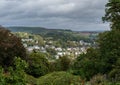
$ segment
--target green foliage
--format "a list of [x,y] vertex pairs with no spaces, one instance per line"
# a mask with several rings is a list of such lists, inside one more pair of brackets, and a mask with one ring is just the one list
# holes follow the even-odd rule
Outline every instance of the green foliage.
[[36,34],[40,34],[43,35],[50,32],[57,32],[61,31],[62,32],[66,31],[67,32],[71,32],[71,30],[67,30],[57,29],[48,29],[41,27],[29,27],[19,26],[15,26],[13,27],[8,27],[8,29],[12,30],[14,32],[24,32]]
[[116,78],[110,78],[106,76],[108,75],[104,75],[98,74],[96,75],[91,78],[89,83],[91,84],[89,85],[119,85],[120,84],[120,80],[118,81],[117,79],[119,78],[114,79]]
[[63,42],[67,42],[68,40],[71,41],[78,41],[82,39],[83,40],[84,39],[85,40],[89,39],[83,36],[78,33],[72,32],[73,31],[69,32],[63,31],[58,32],[60,31],[56,32],[50,32],[45,35],[45,37],[53,37],[53,40],[62,40]]
[[120,81],[119,78],[120,80],[120,63],[117,62],[120,62],[120,51],[119,53],[120,47],[120,42],[119,44],[120,36],[120,0],[109,0],[109,1],[106,5],[106,13],[104,18],[103,16],[103,21],[106,22],[104,21],[110,22],[110,25],[112,30],[108,32],[103,32],[105,33],[100,34],[99,39],[99,44],[101,55],[101,61],[105,62],[104,65],[104,70],[105,70],[104,72],[110,75],[109,76],[109,77],[115,79],[116,81]]
[[7,79],[7,81],[9,84],[16,85],[26,85],[27,81],[26,80],[26,75],[24,71],[25,67],[26,69],[28,65],[27,64],[24,60],[22,60],[19,58],[15,58],[15,60],[14,64],[15,68],[10,67],[9,69],[10,75]]
[[118,58],[115,65],[113,65],[113,69],[110,71],[108,76],[110,76],[108,77],[115,80],[113,81],[119,81],[120,83],[120,58]]
[[2,85],[6,85],[6,81],[4,73],[4,70],[1,66],[0,68],[0,84]]
[[50,32],[46,34],[45,37],[53,37],[54,40],[58,40],[59,39],[63,41],[71,40],[73,37],[73,36],[70,31],[69,33],[66,32]]
[[61,66],[59,62],[55,61],[51,61],[53,62],[49,62],[49,70],[50,72],[59,71],[61,70]]
[[19,37],[23,39],[32,39],[32,41],[23,41],[23,43],[25,43],[29,46],[31,46],[36,45],[36,44],[40,46],[44,46],[45,44],[43,39],[40,35],[34,34],[23,32],[15,32],[17,33],[13,33],[18,37]]
[[114,81],[120,81],[120,69],[112,69],[109,74],[109,78],[112,79],[114,79]]
[[5,29],[6,28],[0,27],[0,66],[1,64],[4,68],[8,68],[6,67],[13,65],[13,61],[16,55],[17,56],[18,56],[22,58],[22,59],[26,59],[26,51],[24,47],[21,42],[21,39],[12,34],[10,31]]
[[101,66],[102,65],[99,59],[99,51],[98,53],[97,49],[89,48],[91,49],[88,49],[86,54],[82,54],[78,57],[77,58],[75,62],[74,61],[73,70],[73,74],[78,75],[80,75],[83,79],[87,79],[88,80],[93,76],[99,72],[103,69]]
[[[103,16],[103,21],[111,22],[111,29],[113,30],[106,32],[102,33],[99,35],[98,44],[98,48],[94,49],[96,50],[90,50],[86,52],[88,53],[84,54],[83,54],[77,58],[76,62],[75,62],[73,67],[75,70],[74,69],[74,74],[80,75],[84,78],[90,79],[92,76],[97,74],[98,73],[105,74],[106,72],[107,76],[109,73],[109,77],[115,79],[116,81],[119,81],[120,67],[120,63],[117,62],[119,62],[120,54],[120,42],[119,44],[120,36],[120,29],[119,31],[120,27],[120,0],[109,0],[109,1],[106,5],[106,13],[104,18]],[[117,79],[114,78],[116,78],[116,74],[117,75]]]
[[26,74],[26,79],[28,83],[28,85],[36,85],[37,83],[37,78],[34,77],[30,75]]
[[7,72],[5,72],[3,68],[0,68],[0,84],[3,85],[26,85],[27,83],[26,79],[26,75],[24,71],[24,70],[27,66],[27,64],[24,60],[20,60],[22,59],[16,57],[15,60],[14,65],[14,69],[13,67],[9,67],[9,71]]
[[67,56],[63,56],[58,59],[54,61],[49,63],[49,68],[50,72],[59,71],[68,71],[70,69],[71,63],[71,59]]
[[28,63],[29,61],[29,66],[27,70],[26,70],[28,74],[33,75],[35,77],[39,77],[44,75],[49,72],[49,67],[48,69],[49,65],[48,60],[46,58],[45,54],[41,53],[34,53],[34,52],[30,54],[28,59],[29,59]]
[[57,54],[57,51],[56,53],[55,49],[50,48],[46,48],[46,51],[52,56]]
[[75,62],[73,67],[74,69],[74,74],[82,76],[84,78],[90,79],[90,78],[98,73],[110,75],[110,76],[108,77],[113,76],[112,78],[115,78],[115,75],[118,75],[120,71],[119,68],[120,70],[120,63],[118,63],[119,61],[120,55],[120,51],[119,53],[120,47],[119,48],[120,44],[119,42],[120,38],[120,31],[118,30],[114,30],[106,32],[100,34],[99,36],[98,43],[99,48],[93,49],[88,49],[87,53],[85,54],[80,55],[76,60],[76,62]]
[[76,45],[76,43],[71,42],[73,41],[80,42],[78,41],[82,40],[86,42],[91,42],[92,43],[93,42],[90,37],[89,39],[89,36],[87,37],[84,36],[86,35],[78,34],[80,33],[70,31],[70,32],[63,31],[59,31],[57,32],[49,32],[44,35],[45,40],[46,39],[49,39],[53,41],[55,41],[55,43],[52,43],[55,45],[53,46],[66,48],[67,46],[70,47],[68,46],[73,47],[71,46],[75,47]]
[[43,38],[39,35],[34,35],[34,39],[38,41],[37,45],[38,44],[40,46],[44,46],[45,44]]
[[69,56],[62,56],[62,58],[61,56],[57,62],[59,62],[61,67],[61,71],[67,71],[70,67],[71,62],[70,58],[67,57]]
[[120,29],[120,0],[109,0],[109,1],[106,5],[105,13],[106,11],[106,13],[104,17],[103,18],[104,23],[106,21],[112,23],[110,25],[112,30],[113,29]]
[[55,72],[48,74],[39,78],[37,84],[38,85],[82,85],[81,82],[81,80],[79,76],[75,76],[69,73],[65,72]]
[[90,84],[93,85],[110,85],[110,82],[106,79],[106,75],[96,74],[98,75],[93,76],[90,80]]
[[119,42],[120,38],[120,31],[116,30],[111,30],[113,31],[105,32],[99,35],[99,42],[98,40],[99,46],[101,57],[100,61],[101,60],[103,63],[104,61],[104,72],[110,72],[113,68],[114,64],[116,67],[116,63],[118,59],[119,57],[120,59],[120,51],[119,53],[120,47],[119,48],[120,44]]
[[76,43],[72,41],[67,41],[67,47],[77,47],[77,43]]

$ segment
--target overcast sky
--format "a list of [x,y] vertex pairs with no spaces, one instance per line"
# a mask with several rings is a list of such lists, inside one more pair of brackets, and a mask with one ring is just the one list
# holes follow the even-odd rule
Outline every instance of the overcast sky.
[[109,29],[109,25],[107,23],[103,23],[101,19],[102,16],[104,16],[105,4],[106,4],[108,0],[0,0],[0,25],[7,26],[37,26],[49,28],[62,29],[69,29],[82,31],[85,30],[107,30]]

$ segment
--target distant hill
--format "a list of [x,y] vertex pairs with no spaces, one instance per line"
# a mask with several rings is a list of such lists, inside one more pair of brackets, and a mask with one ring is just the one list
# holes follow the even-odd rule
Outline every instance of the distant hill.
[[76,41],[83,40],[87,42],[93,42],[93,40],[95,40],[97,35],[101,32],[99,31],[74,31],[66,29],[49,29],[42,27],[25,27],[19,26],[17,27],[7,27],[7,29],[11,30],[13,32],[26,32],[34,34],[38,34],[44,38],[46,39],[59,40],[57,41],[61,40],[65,42],[69,41],[68,40],[72,41]]
[[38,34],[52,32],[63,32],[61,31],[68,32],[73,32],[86,34],[93,33],[100,33],[105,31],[74,31],[67,29],[50,29],[42,27],[31,27],[17,26],[12,26],[14,27],[10,26],[12,27],[5,27],[8,29],[13,32],[26,32]]
[[36,34],[40,34],[45,33],[43,34],[47,33],[52,32],[57,32],[66,31],[71,32],[71,30],[57,29],[49,29],[42,27],[21,27],[17,26],[19,27],[15,26],[17,27],[7,27],[7,29],[11,30],[13,32],[27,32]]

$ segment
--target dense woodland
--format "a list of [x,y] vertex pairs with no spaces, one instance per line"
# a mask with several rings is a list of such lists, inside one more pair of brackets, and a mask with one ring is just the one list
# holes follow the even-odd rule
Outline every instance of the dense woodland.
[[[120,85],[120,42],[119,44],[120,36],[120,0],[109,0],[106,6],[105,12],[106,12],[105,16],[103,17],[102,18],[104,22],[109,22],[111,30],[106,32],[100,33],[96,41],[97,45],[97,47],[92,47],[88,49],[86,53],[81,54],[76,58],[73,60],[68,56],[63,56],[58,59],[54,61],[49,61],[46,54],[45,54],[41,52],[34,51],[30,53],[27,52],[22,43],[20,38],[12,33],[4,27],[0,27],[0,84],[3,85]],[[44,37],[51,35],[53,36],[55,40],[58,39],[59,32],[54,34],[48,34],[41,36]],[[64,33],[60,32],[64,37],[59,37],[62,41],[66,41],[65,37]],[[68,39],[74,39],[74,37],[73,36]],[[73,34],[69,34],[66,36],[70,35],[71,36]]]

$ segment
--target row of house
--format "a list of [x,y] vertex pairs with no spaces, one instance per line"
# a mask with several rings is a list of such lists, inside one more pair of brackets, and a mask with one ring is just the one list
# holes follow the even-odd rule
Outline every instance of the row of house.
[[32,52],[34,50],[41,51],[39,52],[47,53],[46,49],[49,48],[50,48],[56,51],[57,54],[53,56],[57,59],[62,56],[68,55],[69,56],[74,56],[74,58],[83,53],[86,53],[86,51],[89,47],[91,44],[89,43],[87,43],[82,40],[79,42],[82,46],[72,47],[63,48],[59,47],[56,47],[52,45],[47,45],[47,44],[44,46],[40,46],[36,44],[31,46],[28,46],[26,42],[34,42],[34,40],[32,39],[22,39],[23,44],[28,51],[28,52]]

